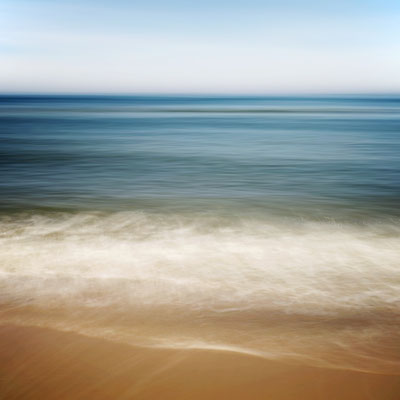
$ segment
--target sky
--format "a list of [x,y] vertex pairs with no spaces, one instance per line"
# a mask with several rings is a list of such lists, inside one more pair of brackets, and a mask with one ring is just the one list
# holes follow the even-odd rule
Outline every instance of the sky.
[[0,93],[249,93],[264,94],[295,93],[400,93],[400,0],[302,0],[234,0],[172,1],[150,0],[145,1],[125,0],[1,0],[0,5]]

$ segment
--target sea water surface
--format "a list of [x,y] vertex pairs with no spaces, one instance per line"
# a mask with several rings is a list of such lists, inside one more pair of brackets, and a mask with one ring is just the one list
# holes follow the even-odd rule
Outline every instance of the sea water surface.
[[380,372],[400,373],[400,96],[373,96],[236,97],[232,96],[0,96],[0,307],[2,320],[25,325],[46,326],[143,346],[223,349],[306,364]]

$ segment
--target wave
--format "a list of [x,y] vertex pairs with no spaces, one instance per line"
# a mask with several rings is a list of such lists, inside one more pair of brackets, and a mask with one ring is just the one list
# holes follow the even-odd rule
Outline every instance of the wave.
[[301,359],[305,362],[325,364],[331,366],[378,371],[399,366],[400,358],[394,350],[399,339],[400,305],[400,226],[396,220],[361,224],[277,218],[231,217],[202,214],[194,215],[162,214],[138,212],[102,213],[98,212],[54,213],[47,214],[2,216],[0,232],[0,301],[3,319],[22,324],[39,324],[142,345],[232,349],[271,358]]

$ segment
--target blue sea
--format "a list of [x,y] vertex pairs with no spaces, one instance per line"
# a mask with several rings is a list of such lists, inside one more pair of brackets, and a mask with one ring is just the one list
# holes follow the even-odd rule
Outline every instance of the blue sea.
[[400,194],[400,97],[393,97],[149,97],[72,96],[4,96],[0,98],[1,182],[0,208],[28,210],[40,209],[139,210],[189,212],[228,209],[239,213],[252,211],[285,216],[325,218],[330,217],[360,219],[378,216],[398,216],[398,202]]
[[395,95],[299,96],[177,96],[1,95],[0,102],[0,307],[4,320],[19,324],[45,326],[142,346],[224,349],[315,365],[378,372],[400,370],[400,346],[400,97]]

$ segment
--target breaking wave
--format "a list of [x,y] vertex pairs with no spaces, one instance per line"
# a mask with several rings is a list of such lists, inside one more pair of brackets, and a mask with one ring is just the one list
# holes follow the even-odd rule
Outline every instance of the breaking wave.
[[[206,214],[190,215],[167,215],[138,212],[94,213],[54,213],[2,217],[0,232],[0,300],[3,319],[16,323],[41,325],[138,344],[167,347],[208,348],[231,349],[265,357],[298,360],[308,363],[380,372],[400,366],[400,352],[397,348],[400,304],[400,227],[397,221],[358,224],[296,219],[226,217]],[[352,347],[351,357],[345,355]]]

